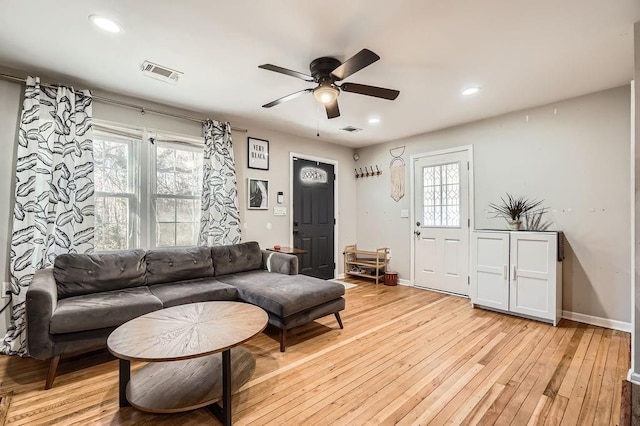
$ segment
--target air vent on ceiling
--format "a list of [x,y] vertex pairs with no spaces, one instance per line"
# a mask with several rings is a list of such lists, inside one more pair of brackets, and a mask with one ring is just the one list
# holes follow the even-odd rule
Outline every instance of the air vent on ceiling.
[[349,126],[339,129],[341,130],[352,133],[354,132],[358,132],[362,130],[361,128],[357,128],[353,126]]
[[141,70],[145,76],[161,81],[172,84],[177,84],[180,77],[183,73],[145,60],[141,66]]

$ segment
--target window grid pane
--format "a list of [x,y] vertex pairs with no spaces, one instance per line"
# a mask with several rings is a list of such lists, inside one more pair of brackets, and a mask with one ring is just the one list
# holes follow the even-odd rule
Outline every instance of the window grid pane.
[[159,247],[196,245],[200,223],[200,200],[202,180],[203,156],[202,152],[160,143],[156,149],[156,178],[155,213],[154,218],[156,222],[155,230],[156,232],[155,245]]
[[95,196],[95,203],[96,225],[96,246],[100,249],[107,250],[128,249],[128,243],[129,229],[128,225],[129,211],[129,200],[123,197]]
[[111,250],[126,249],[136,245],[136,236],[132,226],[134,226],[132,219],[135,215],[136,184],[134,170],[134,147],[135,139],[120,138],[115,136],[97,135],[93,141],[95,204],[95,223],[96,233],[95,246],[97,250]]
[[459,162],[446,164],[436,165],[423,168],[423,222],[424,226],[433,227],[460,227],[460,177]]

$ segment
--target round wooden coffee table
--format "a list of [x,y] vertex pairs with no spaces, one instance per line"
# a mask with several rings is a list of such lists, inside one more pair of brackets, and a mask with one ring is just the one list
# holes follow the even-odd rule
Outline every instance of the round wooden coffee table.
[[[162,309],[131,320],[114,330],[107,340],[108,350],[120,360],[119,377],[120,407],[131,405],[141,410],[156,413],[173,413],[208,407],[223,424],[231,424],[231,393],[249,380],[255,368],[255,359],[249,351],[237,346],[264,330],[268,320],[266,312],[259,307],[239,302],[201,302]],[[144,361],[148,363],[131,376],[130,361]],[[216,403],[221,397],[222,405]]]

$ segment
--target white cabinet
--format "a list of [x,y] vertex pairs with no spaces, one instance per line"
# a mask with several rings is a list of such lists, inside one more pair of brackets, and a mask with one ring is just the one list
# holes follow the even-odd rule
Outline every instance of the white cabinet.
[[558,242],[559,234],[554,232],[506,231],[473,231],[471,242],[471,279],[470,293],[472,304],[551,322],[556,326],[560,320],[562,308],[562,264],[559,260],[558,251]]

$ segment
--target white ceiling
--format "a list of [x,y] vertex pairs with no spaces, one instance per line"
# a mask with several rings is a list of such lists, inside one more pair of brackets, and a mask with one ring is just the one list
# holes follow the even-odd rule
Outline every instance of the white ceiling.
[[[303,1],[298,0],[228,1],[194,0],[173,1],[129,0],[32,0],[26,1],[0,0],[0,61],[1,65],[82,81],[89,88],[101,88],[193,110],[218,118],[243,123],[254,123],[296,135],[314,138],[319,127],[321,139],[357,148],[626,84],[633,78],[633,23],[640,20],[640,1],[636,0],[405,0],[345,0]],[[308,63],[319,56],[335,56],[343,61],[365,47],[381,55],[381,60],[350,77],[347,81],[398,89],[401,96],[394,102],[343,92],[339,98],[342,116],[331,121],[310,94],[267,110],[260,107],[264,103],[313,85],[290,77],[258,69],[258,64],[269,63],[308,73]],[[177,87],[144,77],[138,68],[145,59],[185,72]],[[122,25],[124,32],[115,36],[96,29],[88,20],[90,13],[111,17]],[[463,98],[459,91],[475,83],[483,89],[473,97]],[[352,134],[338,130],[350,124],[365,130]],[[380,116],[381,124],[371,126],[367,121],[370,116]]]

